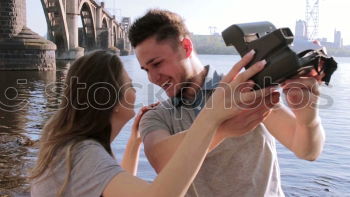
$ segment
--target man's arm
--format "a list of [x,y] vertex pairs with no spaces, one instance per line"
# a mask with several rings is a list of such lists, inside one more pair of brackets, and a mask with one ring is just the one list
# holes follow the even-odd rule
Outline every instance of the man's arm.
[[[243,110],[236,116],[222,123],[215,134],[213,138],[209,147],[209,152],[216,148],[225,139],[229,137],[238,136],[243,135],[243,134],[252,130],[266,118],[270,112],[272,107],[279,101],[279,94],[272,94],[262,99],[266,105],[261,105],[258,107],[250,107],[245,110]],[[167,163],[170,159],[186,135],[186,131],[181,132],[174,135],[170,135],[170,132],[164,129],[158,129],[148,133],[144,138],[144,147],[145,153],[150,163],[157,173],[159,173]],[[258,103],[262,102],[261,100],[257,100],[256,103],[251,104],[254,106]],[[156,119],[151,119],[153,120],[148,120],[149,122],[154,121],[160,121]],[[148,118],[150,118],[150,114],[148,114]],[[154,116],[156,114],[151,114]]]
[[273,110],[264,122],[265,125],[270,132],[276,139],[293,152],[300,158],[311,161],[316,160],[322,151],[325,139],[324,130],[319,118],[317,106],[319,93],[318,89],[318,85],[315,79],[311,78],[304,78],[300,79],[289,80],[283,87],[287,99],[287,103],[290,109],[286,108],[285,106],[281,106]]
[[308,125],[303,124],[299,124],[296,120],[295,115],[284,106],[280,105],[282,106],[277,109],[273,110],[264,122],[265,125],[271,134],[281,143],[290,150],[296,154],[299,158],[311,161],[315,160],[321,153],[325,138],[323,128],[319,120],[316,121]]

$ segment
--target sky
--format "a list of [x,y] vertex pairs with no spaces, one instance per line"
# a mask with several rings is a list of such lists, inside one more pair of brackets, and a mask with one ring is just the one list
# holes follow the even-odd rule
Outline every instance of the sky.
[[[195,34],[210,34],[209,26],[216,26],[216,32],[220,33],[227,27],[233,24],[260,21],[271,21],[277,28],[288,27],[294,32],[295,28],[295,22],[300,19],[305,21],[306,4],[306,0],[217,0],[122,0],[104,0],[106,7],[111,9],[110,12],[115,11],[116,16],[125,16],[129,17],[133,20],[143,15],[149,8],[158,8],[167,9],[181,15],[184,19],[189,30]],[[341,31],[343,39],[345,45],[350,45],[350,0],[319,0],[319,29],[318,38],[327,38],[328,41],[333,42],[335,29]],[[33,30],[41,35],[45,35],[47,27],[44,14],[40,0],[27,0],[27,25]],[[313,5],[314,0],[309,0]]]

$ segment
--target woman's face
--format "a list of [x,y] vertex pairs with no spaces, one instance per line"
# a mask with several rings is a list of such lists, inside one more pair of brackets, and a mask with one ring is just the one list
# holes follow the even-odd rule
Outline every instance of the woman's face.
[[124,86],[124,91],[125,91],[119,103],[120,104],[116,106],[115,110],[118,114],[118,118],[119,118],[122,120],[128,121],[135,115],[134,106],[136,98],[136,92],[132,85],[132,82],[127,72],[123,69],[123,73],[124,83],[123,88]]
[[126,71],[123,68],[123,73],[122,75],[124,79],[123,81],[124,83],[123,87],[124,91],[123,95],[121,99],[118,104],[114,107],[113,112],[111,118],[112,131],[111,136],[111,141],[113,141],[116,136],[117,136],[124,125],[131,119],[135,116],[134,107],[135,102],[136,98],[136,92],[131,83],[132,82]]

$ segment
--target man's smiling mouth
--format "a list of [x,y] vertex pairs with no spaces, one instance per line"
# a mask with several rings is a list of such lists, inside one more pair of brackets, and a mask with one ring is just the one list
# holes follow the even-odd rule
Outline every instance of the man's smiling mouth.
[[165,90],[167,90],[172,84],[170,81],[172,80],[169,80],[165,82],[160,86]]

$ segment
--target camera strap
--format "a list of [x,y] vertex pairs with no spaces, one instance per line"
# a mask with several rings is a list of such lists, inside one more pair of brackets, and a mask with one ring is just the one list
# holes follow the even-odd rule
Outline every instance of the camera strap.
[[330,81],[332,75],[337,68],[337,63],[334,59],[334,58],[327,55],[324,48],[320,48],[322,49],[312,50],[306,50],[299,53],[298,54],[299,59],[301,68],[302,67],[306,67],[313,66],[316,71],[319,75],[323,73],[326,75],[322,78],[322,82],[323,80],[327,86],[328,85]]

